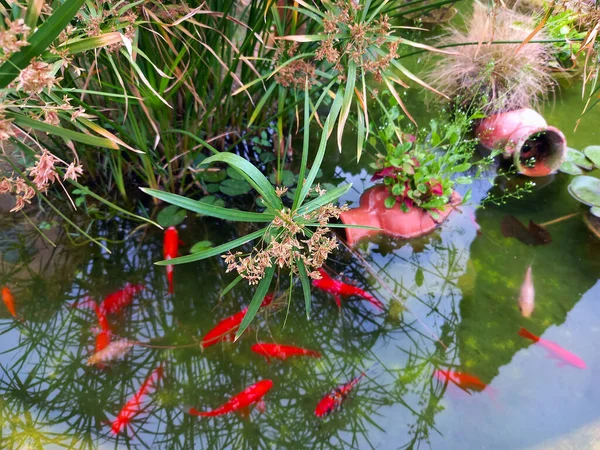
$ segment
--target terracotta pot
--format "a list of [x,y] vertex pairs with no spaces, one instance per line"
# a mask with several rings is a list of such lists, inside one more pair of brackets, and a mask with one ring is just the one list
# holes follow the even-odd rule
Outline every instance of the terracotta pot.
[[[493,115],[482,120],[476,129],[476,134],[482,145],[490,149],[502,149],[506,158],[513,158],[514,165],[521,174],[532,177],[539,177],[546,176],[556,171],[560,166],[565,158],[567,146],[565,137],[561,131],[554,127],[548,126],[543,117],[532,109],[525,108],[517,110]],[[532,165],[527,163],[532,158],[536,158]]]
[[455,206],[462,202],[459,193],[453,192],[449,205],[441,210],[436,220],[426,211],[417,207],[412,207],[406,214],[397,206],[393,208],[385,208],[384,201],[389,195],[386,187],[381,184],[367,190],[362,194],[359,207],[343,212],[340,217],[344,224],[360,225],[376,227],[382,230],[374,230],[354,228],[345,228],[348,244],[353,245],[360,240],[366,237],[375,235],[382,232],[395,237],[408,239],[422,236],[431,232],[442,222],[446,219]]

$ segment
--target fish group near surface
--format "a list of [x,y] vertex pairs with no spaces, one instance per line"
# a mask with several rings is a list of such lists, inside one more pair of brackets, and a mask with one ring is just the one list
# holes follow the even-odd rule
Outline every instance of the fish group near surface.
[[352,390],[362,379],[366,375],[366,371],[360,374],[359,376],[348,382],[342,385],[337,387],[331,392],[321,399],[321,400],[317,405],[315,411],[315,415],[320,418],[326,416],[331,413],[340,406]]
[[204,417],[212,417],[226,414],[246,408],[257,402],[261,401],[262,397],[273,387],[273,382],[270,380],[262,380],[248,387],[243,391],[233,397],[223,405],[211,411],[203,412],[199,411],[193,407],[188,409],[188,414]]
[[360,297],[374,305],[374,306],[380,310],[384,310],[383,303],[370,294],[354,285],[335,280],[327,274],[327,272],[321,267],[319,271],[321,278],[312,280],[313,286],[326,292],[333,294],[338,308],[341,308],[341,301],[340,297],[355,296]]
[[141,284],[126,283],[124,287],[112,293],[108,294],[98,306],[95,300],[89,296],[87,296],[81,301],[77,301],[71,306],[74,308],[90,308],[96,310],[97,306],[103,314],[116,314],[120,312],[132,302],[134,296],[145,288],[145,286]]
[[[222,320],[204,336],[201,342],[201,347],[204,348],[214,345],[221,341],[232,340],[235,334],[239,328],[248,308],[244,308],[243,310]],[[262,308],[271,304],[274,298],[273,294],[267,294],[264,298],[261,304]]]
[[123,428],[130,425],[133,418],[137,415],[142,412],[143,408],[142,403],[145,397],[151,389],[156,387],[157,383],[164,377],[162,365],[153,370],[143,383],[139,389],[129,401],[125,405],[111,424],[111,429],[113,434],[117,434],[121,432]]
[[2,289],[2,298],[5,305],[8,310],[12,316],[16,318],[17,316],[15,307],[14,302],[14,297],[9,287],[5,286]]
[[271,343],[257,343],[252,346],[251,350],[256,353],[263,356],[268,360],[271,358],[283,359],[284,360],[293,356],[309,356],[318,358],[322,357],[320,353],[316,351],[288,345],[282,345]]
[[529,318],[533,311],[535,306],[534,301],[535,293],[532,276],[532,268],[533,267],[529,266],[526,271],[525,278],[520,290],[520,293],[518,302],[519,308],[523,317]]
[[[164,260],[168,260],[176,258],[178,255],[179,240],[177,228],[173,226],[167,228],[164,234],[163,251]],[[168,291],[170,294],[174,294],[173,275],[173,265],[167,265],[166,269],[168,284]]]
[[536,343],[547,349],[549,357],[559,359],[558,366],[561,367],[566,365],[570,365],[581,369],[585,369],[586,365],[584,361],[576,355],[553,342],[539,337],[522,327],[521,327],[518,333],[519,335]]

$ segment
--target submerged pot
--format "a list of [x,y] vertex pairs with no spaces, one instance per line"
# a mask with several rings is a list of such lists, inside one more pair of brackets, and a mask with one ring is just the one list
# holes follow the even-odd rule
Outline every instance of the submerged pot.
[[349,225],[360,225],[380,228],[382,230],[375,230],[355,228],[345,228],[348,245],[353,245],[360,240],[369,236],[373,236],[382,232],[392,236],[408,239],[422,236],[431,232],[442,222],[446,219],[455,206],[461,202],[461,196],[454,191],[448,205],[439,211],[438,219],[434,219],[429,212],[415,206],[405,213],[398,207],[386,208],[384,202],[389,194],[387,188],[381,184],[365,191],[361,197],[359,207],[343,212],[340,217],[343,223]]
[[566,139],[562,132],[556,128],[548,125],[543,117],[532,109],[526,108],[493,115],[482,120],[476,129],[476,134],[482,145],[490,149],[503,149],[505,158],[512,158],[519,173],[532,177],[541,177],[546,176],[558,170],[565,157],[567,148]]

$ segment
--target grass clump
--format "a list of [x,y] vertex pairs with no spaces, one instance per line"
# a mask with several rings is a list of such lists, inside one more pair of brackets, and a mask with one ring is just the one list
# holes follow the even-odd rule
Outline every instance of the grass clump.
[[[452,98],[460,98],[465,104],[479,109],[487,114],[512,110],[535,105],[552,88],[553,82],[549,67],[551,55],[547,46],[541,43],[529,42],[524,45],[520,45],[532,32],[534,28],[531,18],[506,9],[496,9],[490,15],[483,5],[475,3],[473,15],[467,22],[467,32],[453,26],[448,29],[449,34],[442,38],[445,46],[455,46],[453,54],[445,54],[428,76],[432,84]],[[539,32],[535,37],[536,41],[545,39],[543,33]]]

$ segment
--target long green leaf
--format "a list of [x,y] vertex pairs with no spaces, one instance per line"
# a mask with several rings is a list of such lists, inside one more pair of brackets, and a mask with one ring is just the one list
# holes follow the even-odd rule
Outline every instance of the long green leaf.
[[264,298],[267,293],[274,275],[275,267],[266,268],[264,277],[258,284],[257,288],[235,337],[235,341],[239,338],[247,328],[255,316]]
[[[300,168],[298,178],[299,182],[299,186],[302,186],[307,166],[310,136],[310,101],[308,79],[305,81],[304,100],[304,128],[303,145]],[[297,188],[294,197],[292,210],[296,209],[299,203],[300,196],[302,189]]]
[[109,139],[97,137],[60,127],[48,124],[38,120],[35,120],[23,115],[11,112],[6,114],[7,117],[14,118],[14,122],[25,127],[29,127],[37,130],[56,135],[63,138],[98,147],[107,148],[117,150],[119,149],[118,145]]
[[44,0],[29,0],[27,9],[24,21],[27,26],[31,29],[34,30],[41,12],[42,8],[44,4]]
[[305,305],[306,315],[309,320],[310,318],[311,296],[310,282],[307,274],[305,264],[299,257],[296,261],[297,266],[300,280],[303,291],[305,301]]
[[215,154],[219,154],[220,152],[210,144],[206,141],[192,133],[188,131],[179,129],[169,129],[171,130],[166,130],[165,133],[176,133],[183,134],[195,140],[207,148],[213,153]]
[[227,285],[220,294],[221,299],[223,297],[237,285],[243,279],[242,277],[238,275],[232,282]]
[[365,137],[365,117],[362,109],[359,102],[357,102],[357,162],[360,161],[360,157],[361,157],[364,145]]
[[157,261],[155,264],[161,266],[180,264],[197,261],[221,254],[255,239],[262,237],[267,232],[267,227],[244,236],[235,240],[204,251],[198,252],[191,254],[168,260]]
[[342,96],[339,91],[338,91],[327,118],[324,125],[319,147],[308,176],[303,185],[298,204],[302,204],[308,193],[316,177],[324,156],[329,135],[340,111],[342,103]]
[[326,204],[330,203],[346,193],[353,185],[349,183],[337,187],[328,191],[324,194],[308,202],[298,209],[296,214],[300,216],[307,214],[316,210],[322,206]]
[[265,223],[270,222],[275,218],[274,214],[264,213],[258,213],[229,209],[199,201],[193,200],[183,196],[159,190],[144,188],[139,188],[145,193],[166,202],[197,213],[225,220],[247,222],[261,222]]
[[58,7],[53,13],[34,33],[28,40],[29,44],[14,54],[4,63],[0,67],[0,89],[6,88],[30,62],[34,58],[43,53],[58,36],[63,29],[69,24],[84,2],[84,0],[66,0],[63,4]]
[[201,165],[209,164],[215,162],[223,162],[230,165],[236,171],[262,196],[264,201],[272,208],[278,211],[284,207],[281,200],[277,195],[274,188],[265,176],[251,163],[238,155],[231,153],[222,152],[204,160]]
[[356,72],[357,70],[356,63],[351,60],[348,66],[346,87],[345,88],[343,101],[338,123],[337,136],[338,150],[342,152],[342,140],[343,134],[354,94],[354,90],[356,78]]

